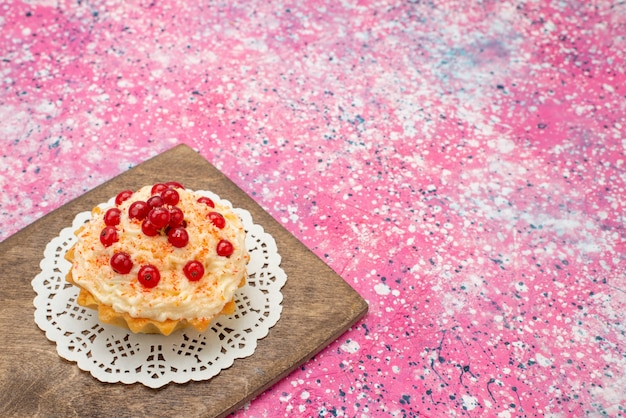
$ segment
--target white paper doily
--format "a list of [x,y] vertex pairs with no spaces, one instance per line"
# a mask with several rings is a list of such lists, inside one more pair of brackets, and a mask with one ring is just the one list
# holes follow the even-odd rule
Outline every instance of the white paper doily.
[[[279,319],[282,311],[282,288],[288,278],[280,266],[281,261],[274,238],[253,221],[249,211],[234,207],[235,212],[240,216],[247,233],[246,246],[251,257],[247,267],[248,284],[237,291],[235,298],[237,307],[234,315],[218,317],[205,332],[182,330],[168,336],[136,334],[118,327],[99,323],[96,311],[82,307],[76,303],[78,288],[66,282],[65,277],[72,265],[63,257],[76,240],[74,231],[90,219],[90,211],[77,214],[71,227],[65,228],[47,244],[40,266],[42,271],[31,282],[37,295],[34,300],[35,309],[35,322],[56,345],[58,354],[65,359],[76,362],[79,368],[89,372],[97,379],[104,382],[141,383],[155,389],[171,382],[182,383],[192,380],[207,380],[232,365],[235,359],[252,355],[259,339],[264,338]],[[231,203],[208,191],[196,191],[231,208]],[[110,207],[114,203],[111,199],[100,207]]]

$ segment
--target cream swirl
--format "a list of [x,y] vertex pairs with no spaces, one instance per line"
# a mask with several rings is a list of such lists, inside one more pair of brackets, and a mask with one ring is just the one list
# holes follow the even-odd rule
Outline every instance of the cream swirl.
[[[231,208],[215,201],[215,209],[197,201],[201,195],[186,189],[176,188],[181,200],[176,204],[183,212],[189,239],[186,246],[178,248],[169,243],[167,237],[161,234],[150,237],[141,232],[141,222],[128,216],[129,206],[136,201],[147,201],[151,196],[151,186],[145,186],[117,206],[121,212],[121,219],[117,227],[118,241],[107,247],[100,242],[100,233],[105,226],[104,214],[108,208],[95,208],[92,212],[92,218],[77,235],[78,239],[74,251],[72,278],[76,284],[89,291],[98,302],[112,307],[115,311],[128,314],[134,318],[145,318],[157,321],[190,319],[209,319],[217,315],[231,299],[246,276],[246,267],[249,257],[245,244],[245,231],[241,221]],[[137,277],[140,267],[149,263],[159,270],[161,278],[157,286],[149,289],[141,285]],[[133,266],[129,274],[118,274],[110,267],[110,260],[115,252],[125,252],[131,256]],[[183,266],[192,259],[202,263],[205,273],[199,281],[190,281],[183,272]],[[228,257],[218,256],[216,249],[220,239],[226,239],[234,246],[234,252]],[[207,215],[211,210],[221,213],[226,220],[224,228],[220,229],[212,224]]]

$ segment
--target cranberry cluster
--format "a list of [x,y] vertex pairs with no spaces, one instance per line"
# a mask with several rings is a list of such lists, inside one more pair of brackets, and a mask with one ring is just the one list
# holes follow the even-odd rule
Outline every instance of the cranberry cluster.
[[[188,244],[189,238],[183,211],[177,205],[180,200],[180,196],[176,189],[185,189],[180,183],[174,182],[156,183],[151,190],[151,197],[146,201],[137,201],[132,203],[128,210],[129,219],[135,219],[141,223],[142,232],[147,236],[166,235],[169,241],[174,247],[181,248]],[[119,240],[116,226],[120,224],[121,214],[120,208],[114,207],[107,210],[104,216],[105,225],[100,235],[100,241],[106,248]],[[128,274],[134,265],[129,254],[125,252],[115,252],[110,260],[111,268],[118,274]],[[138,280],[144,287],[151,288],[157,285],[160,279],[160,274],[158,268],[149,264],[141,267],[138,273]],[[186,263],[183,269],[185,276],[191,281],[198,281],[204,274],[204,268],[201,262],[193,260]],[[215,211],[209,211],[206,217],[215,227],[221,229],[225,228],[226,221],[223,215]],[[216,251],[219,256],[229,257],[234,251],[233,244],[223,239],[218,242]],[[117,195],[115,199],[116,206],[129,199],[134,193],[129,190],[124,190]],[[216,208],[214,203],[209,197],[201,197],[197,200],[210,208]]]
[[[227,240],[222,239],[218,242],[216,250],[218,255],[228,257],[234,252],[234,248],[231,243]],[[224,228],[226,224],[226,221],[223,215],[218,212],[214,211],[210,211],[206,216],[210,221],[213,225],[220,229]],[[199,197],[198,202],[206,204],[209,208],[215,208],[215,204],[210,198],[206,197]]]
[[151,196],[146,202],[142,201],[133,202],[129,208],[129,217],[142,222],[141,227],[143,233],[148,236],[156,236],[161,232],[167,236],[170,243],[174,246],[180,248],[186,246],[189,240],[189,236],[186,230],[186,224],[182,210],[176,206],[181,198],[175,188],[184,188],[181,184],[174,182],[158,183],[153,186],[151,190]]

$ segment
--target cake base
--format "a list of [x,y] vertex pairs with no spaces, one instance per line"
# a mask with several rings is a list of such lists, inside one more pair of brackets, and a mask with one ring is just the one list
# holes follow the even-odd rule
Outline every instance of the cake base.
[[[146,318],[135,318],[124,312],[117,312],[110,306],[99,302],[90,292],[79,285],[72,279],[72,271],[71,268],[66,277],[66,281],[80,289],[77,299],[77,303],[81,306],[92,309],[97,310],[99,319],[102,323],[121,327],[129,330],[134,333],[155,334],[169,335],[175,331],[182,329],[192,328],[200,332],[204,332],[208,327],[213,319],[221,315],[229,315],[234,313],[236,306],[234,298],[226,303],[221,311],[216,315],[210,318],[202,318],[175,320],[167,319],[164,321],[158,321]],[[73,261],[74,247],[71,247],[65,255],[65,259],[72,263]],[[246,282],[245,276],[239,285],[241,288]]]

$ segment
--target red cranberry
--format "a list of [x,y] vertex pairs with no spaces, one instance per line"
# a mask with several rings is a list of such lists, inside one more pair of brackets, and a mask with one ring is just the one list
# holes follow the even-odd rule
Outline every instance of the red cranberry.
[[133,192],[134,191],[129,190],[125,190],[121,192],[116,196],[115,201],[116,205],[119,205],[126,200],[127,200],[132,196]]
[[193,260],[190,261],[184,266],[183,271],[186,277],[191,281],[197,281],[201,279],[204,274],[204,269],[203,264],[197,261]]
[[184,220],[184,215],[183,211],[179,208],[177,207],[173,207],[169,209],[170,215],[169,227],[175,227],[180,226],[183,224]]
[[142,230],[143,233],[147,236],[152,237],[157,235],[158,233],[158,229],[160,228],[157,228],[152,224],[148,218],[144,219],[141,226]]
[[165,190],[169,189],[168,188],[168,186],[166,184],[162,183],[155,183],[151,189],[151,195],[155,195],[159,194]]
[[211,198],[202,196],[204,197],[201,197],[197,200],[198,202],[203,203],[212,208],[215,208],[215,205]]
[[185,188],[181,183],[173,181],[170,181],[165,183],[168,187],[173,189],[176,188],[185,189]]
[[169,229],[168,234],[168,241],[174,246],[178,248],[182,248],[182,247],[186,246],[189,240],[189,236],[185,228],[179,227]]
[[108,209],[104,216],[104,221],[105,225],[110,226],[115,226],[119,224],[120,223],[120,219],[121,211],[117,208],[112,208]]
[[112,268],[116,273],[123,274],[127,274],[132,270],[133,264],[130,255],[124,252],[117,252],[110,258],[110,264]]
[[149,288],[153,288],[159,283],[160,279],[160,273],[157,267],[150,265],[143,265],[140,269],[138,273],[138,280],[144,287]]
[[210,212],[207,216],[210,221],[214,225],[218,228],[223,229],[225,226],[225,219],[223,215],[217,212]]
[[164,201],[162,197],[157,195],[158,196],[152,196],[152,197],[148,199],[147,203],[150,208],[154,208],[163,206],[165,202]]
[[171,205],[175,205],[179,202],[180,198],[179,194],[176,190],[172,189],[167,189],[161,193],[161,197],[162,197],[165,204]]
[[169,210],[165,208],[161,207],[157,207],[149,211],[147,219],[152,223],[156,229],[160,229],[168,225],[170,221],[171,216]]
[[232,244],[227,240],[222,239],[218,242],[217,247],[217,254],[220,256],[228,257],[229,256],[234,252],[234,248]]
[[118,241],[118,236],[116,228],[113,226],[106,226],[101,232],[100,237],[100,241],[105,247],[109,247],[110,246],[114,243]]
[[150,209],[147,203],[143,201],[137,201],[133,202],[129,208],[129,217],[132,219],[142,220],[145,219]]

